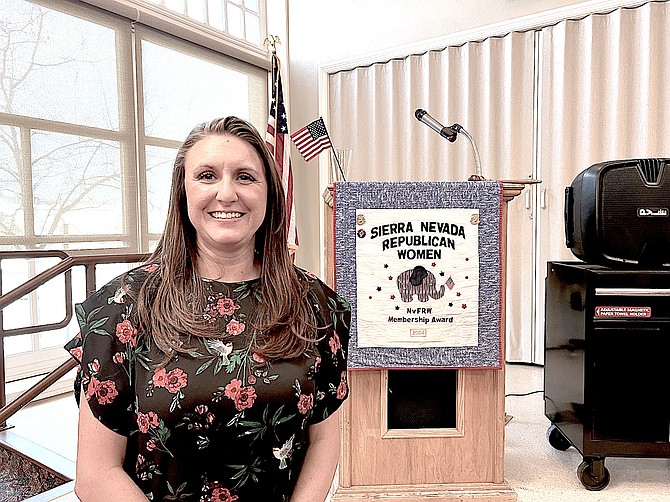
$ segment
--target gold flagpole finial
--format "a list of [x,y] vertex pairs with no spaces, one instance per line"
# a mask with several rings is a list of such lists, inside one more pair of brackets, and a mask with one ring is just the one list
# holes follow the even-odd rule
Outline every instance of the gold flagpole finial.
[[276,54],[276,45],[281,43],[279,36],[272,35],[268,35],[265,39],[263,43],[264,49],[268,50],[274,54]]

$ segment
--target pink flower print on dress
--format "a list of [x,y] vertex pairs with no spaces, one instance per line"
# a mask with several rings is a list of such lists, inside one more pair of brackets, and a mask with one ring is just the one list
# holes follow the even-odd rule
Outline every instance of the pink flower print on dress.
[[152,378],[152,381],[155,387],[165,387],[167,382],[167,374],[165,368],[159,368],[154,370],[154,374]]
[[216,308],[220,315],[227,315],[229,316],[234,314],[235,310],[239,309],[241,307],[235,304],[233,300],[229,298],[221,298],[217,301]]
[[158,427],[159,423],[158,419],[158,415],[154,412],[150,412],[146,414],[141,412],[137,412],[137,422],[140,432],[147,433],[150,428]]
[[118,394],[114,382],[110,380],[100,382],[93,376],[92,376],[85,394],[88,401],[93,395],[101,406],[112,402]]
[[88,364],[89,371],[92,375],[98,373],[100,368],[100,364],[98,359],[97,358]]
[[145,459],[143,455],[139,454],[138,454],[136,462],[136,468],[135,466],[136,472],[136,474],[139,474],[140,470],[145,462]]
[[234,502],[238,500],[238,496],[232,494],[229,489],[220,487],[218,487],[213,490],[210,498],[211,502]]
[[117,324],[116,329],[116,335],[122,343],[130,343],[132,347],[135,347],[137,342],[137,330],[131,324],[127,319]]
[[233,379],[225,388],[224,395],[233,401],[237,410],[241,411],[252,407],[257,396],[254,387],[250,386],[242,386],[242,382],[238,379]]
[[235,320],[231,320],[228,324],[226,328],[226,332],[231,335],[236,336],[244,332],[245,328],[245,324],[241,322]]
[[252,359],[257,363],[262,364],[266,362],[267,361],[265,357],[259,354],[254,352],[252,355]]
[[254,387],[250,386],[246,386],[241,388],[235,399],[235,406],[238,411],[242,411],[245,409],[251,408],[253,405],[257,396]]
[[165,387],[169,392],[173,393],[177,393],[181,389],[187,385],[187,375],[181,368],[176,368],[167,373]]
[[301,393],[298,404],[298,410],[301,414],[305,414],[313,408],[314,397],[313,394],[306,395]]
[[125,360],[126,358],[125,353],[121,352],[116,352],[113,357],[113,361],[117,364],[122,364]]
[[329,343],[331,350],[333,354],[337,354],[338,350],[341,348],[341,344],[338,336],[337,333],[333,333],[333,336],[330,338]]
[[76,361],[80,363],[82,358],[83,352],[83,351],[82,347],[76,347],[70,350],[71,357],[72,356]]
[[336,395],[338,399],[343,399],[346,397],[347,393],[347,382],[346,371],[341,372],[341,380],[339,385],[338,386],[337,390]]
[[172,393],[177,393],[181,389],[187,385],[187,375],[181,368],[176,368],[167,373],[165,368],[154,369],[154,374],[152,378],[152,381],[155,387],[163,387]]
[[215,415],[209,411],[208,405],[201,404],[196,406],[194,410],[198,415],[204,416],[205,420],[205,428],[207,428],[213,423],[215,419]]
[[242,385],[241,380],[237,379],[232,379],[230,383],[225,386],[225,390],[224,395],[230,399],[234,400],[239,392]]
[[142,268],[146,271],[150,273],[151,273],[158,269],[158,264],[152,263],[154,264],[150,264]]
[[347,394],[347,386],[346,382],[342,381],[341,381],[337,388],[336,397],[341,400],[345,398]]

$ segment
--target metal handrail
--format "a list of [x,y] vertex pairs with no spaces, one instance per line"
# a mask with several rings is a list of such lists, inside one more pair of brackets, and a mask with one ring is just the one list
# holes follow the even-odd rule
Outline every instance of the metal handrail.
[[[0,263],[5,259],[50,258],[54,257],[61,258],[61,262],[34,277],[30,280],[0,297],[0,340],[4,337],[15,335],[28,334],[63,328],[69,324],[72,318],[71,269],[71,259],[64,251],[50,251],[40,250],[38,251],[16,251],[0,252]],[[64,319],[57,323],[52,323],[5,330],[3,326],[3,309],[10,304],[28,294],[47,282],[61,274],[65,273],[66,314]],[[0,292],[2,289],[2,274],[0,268]]]
[[0,409],[0,430],[5,426],[6,420],[10,418],[16,413],[65,375],[78,365],[74,358],[68,358],[66,361],[16,398],[10,403]]
[[[73,267],[78,266],[85,266],[86,297],[92,295],[96,289],[95,266],[104,264],[142,262],[148,258],[149,254],[130,253],[70,256],[62,251],[0,251],[0,265],[3,259],[56,257],[61,258],[60,262],[15,288],[0,297],[0,429],[4,428],[6,420],[32,401],[54,383],[75,367],[77,363],[73,358],[67,360],[10,403],[6,405],[4,353],[2,340],[6,337],[21,334],[41,332],[61,325],[64,321],[66,326],[72,318],[72,287],[71,282],[68,278]],[[60,323],[40,325],[9,330],[4,330],[2,323],[2,310],[17,300],[32,292],[45,283],[63,273],[66,274],[65,288],[66,300],[66,319]],[[0,288],[2,283],[0,266]]]

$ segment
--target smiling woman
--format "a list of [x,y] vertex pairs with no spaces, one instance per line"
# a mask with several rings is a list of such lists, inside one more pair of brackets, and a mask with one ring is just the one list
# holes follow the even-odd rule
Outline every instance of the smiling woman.
[[[254,261],[255,235],[266,217],[267,182],[261,158],[249,143],[235,136],[225,135],[211,135],[196,143],[185,156],[185,186],[189,218],[196,230],[198,252],[201,259],[200,272],[202,276],[212,279],[230,278],[238,280],[258,277],[260,264]],[[253,268],[246,270],[244,266],[250,264]]]
[[122,500],[276,501],[324,500],[331,484],[339,454],[338,409],[348,394],[346,362],[350,317],[350,305],[316,277],[292,265],[286,237],[284,192],[274,161],[259,133],[247,122],[234,116],[196,125],[179,149],[174,164],[167,224],[150,262],[111,281],[77,308],[82,333],[65,346],[80,363],[76,392],[86,398],[80,401],[76,493],[82,501],[97,500],[101,493]]

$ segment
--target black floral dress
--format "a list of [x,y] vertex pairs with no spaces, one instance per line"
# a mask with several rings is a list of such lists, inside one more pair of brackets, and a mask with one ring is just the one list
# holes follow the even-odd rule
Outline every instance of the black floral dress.
[[325,338],[300,358],[270,362],[250,349],[250,329],[247,320],[259,300],[259,280],[235,283],[204,281],[207,296],[205,316],[228,336],[222,339],[203,339],[190,352],[173,357],[164,367],[156,368],[162,357],[149,337],[134,325],[137,291],[148,275],[155,272],[157,265],[151,264],[133,270],[108,283],[75,309],[82,332],[65,347],[80,364],[75,390],[78,401],[82,390],[94,416],[107,427],[128,438],[124,469],[150,500],[176,500],[233,502],[289,501],[308,445],[307,426],[321,421],[337,410],[347,395],[346,351],[349,335],[350,308],[346,302],[314,276],[298,269],[310,285],[312,301],[323,326],[328,325]]

